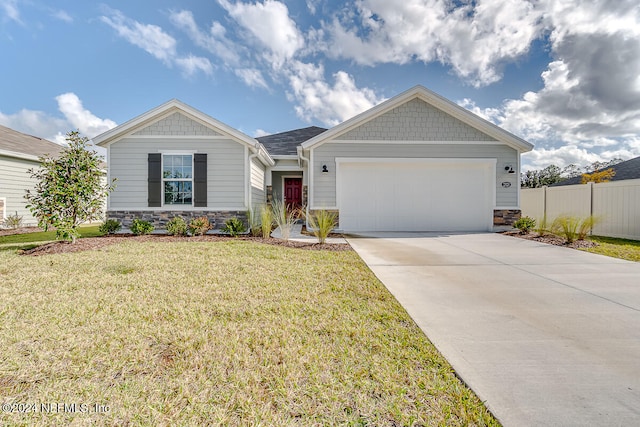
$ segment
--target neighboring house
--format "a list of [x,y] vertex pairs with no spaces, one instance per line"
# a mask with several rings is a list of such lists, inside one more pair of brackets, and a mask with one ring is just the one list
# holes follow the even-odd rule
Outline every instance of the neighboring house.
[[[605,170],[610,168],[614,170],[615,174],[611,180],[612,181],[617,181],[635,179],[640,179],[640,157],[631,159],[600,170]],[[552,184],[551,187],[582,184],[582,176],[578,176],[576,177],[570,178],[557,183]]]
[[532,145],[421,86],[417,86],[329,130],[312,127],[254,139],[175,99],[94,138],[94,142],[106,148],[109,179],[118,178],[117,188],[108,199],[108,217],[122,220],[127,227],[133,218],[145,218],[160,226],[176,214],[190,218],[206,214],[219,229],[224,220],[234,216],[245,218],[248,209],[278,198],[288,204],[307,206],[310,211],[324,209],[339,212],[339,229],[346,232],[371,231],[479,231],[510,224],[520,215],[519,200],[520,154],[532,150]]
[[63,147],[52,142],[16,131],[0,125],[0,223],[9,215],[19,214],[23,219],[23,224],[31,226],[37,225],[37,221],[26,207],[25,193],[27,189],[33,190],[35,182],[28,173],[29,169],[36,168],[40,165],[39,158],[45,155],[57,155],[62,151]]

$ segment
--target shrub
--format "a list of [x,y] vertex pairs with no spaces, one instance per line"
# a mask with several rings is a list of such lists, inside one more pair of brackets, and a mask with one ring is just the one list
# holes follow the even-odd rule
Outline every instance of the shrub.
[[189,232],[193,235],[203,235],[207,233],[211,228],[211,224],[206,216],[202,216],[197,218],[193,218],[189,223]]
[[262,232],[261,229],[260,217],[258,208],[247,210],[247,214],[251,235],[256,237],[260,236]]
[[166,225],[166,230],[168,235],[186,236],[188,227],[186,221],[180,216],[174,216]]
[[273,212],[270,206],[265,204],[261,206],[260,211],[261,226],[262,238],[270,238],[274,220],[273,219]]
[[22,227],[23,223],[23,216],[18,215],[16,210],[16,214],[8,216],[4,221],[3,225],[7,228],[12,229],[16,229]]
[[536,223],[535,219],[526,216],[518,219],[513,225],[514,227],[518,229],[523,233],[527,233],[535,227]]
[[245,232],[246,228],[242,220],[234,217],[227,220],[222,228],[222,231],[227,233],[234,237],[238,236],[237,235]]
[[131,232],[136,235],[141,235],[150,234],[154,230],[154,226],[148,221],[143,220],[135,218],[137,219],[133,219],[132,223],[130,227]]
[[282,201],[278,200],[274,200],[272,203],[273,214],[276,225],[280,228],[282,240],[288,241],[293,226],[299,217],[300,209],[293,209],[288,206]]
[[580,240],[584,240],[587,236],[592,230],[595,225],[600,222],[600,218],[591,215],[591,216],[584,218],[581,222],[578,228],[577,239]]
[[319,243],[324,244],[327,237],[337,224],[337,213],[324,210],[319,210],[313,214],[309,215],[307,219],[310,226],[313,230],[313,234],[317,237]]
[[551,231],[555,234],[565,238],[567,243],[571,243],[577,240],[583,240],[591,230],[591,229],[598,221],[597,217],[591,216],[581,218],[574,216],[562,215],[557,217],[552,224]]
[[548,226],[547,217],[545,213],[542,218],[540,221],[535,222],[538,224],[534,227],[534,231],[538,234],[539,237],[542,236],[548,232]]
[[114,234],[120,230],[121,229],[121,225],[119,221],[115,219],[108,219],[100,225],[99,230],[99,232],[103,235]]

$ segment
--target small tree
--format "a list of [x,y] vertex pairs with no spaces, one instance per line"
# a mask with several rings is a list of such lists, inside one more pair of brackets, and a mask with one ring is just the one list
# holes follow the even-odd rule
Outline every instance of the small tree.
[[115,179],[110,183],[102,184],[102,173],[100,169],[101,156],[92,151],[87,150],[88,138],[80,135],[78,131],[72,131],[67,134],[68,145],[58,157],[45,156],[40,159],[41,167],[37,169],[31,169],[27,172],[37,181],[34,192],[27,190],[25,198],[28,202],[27,206],[38,221],[39,226],[45,230],[55,226],[57,238],[70,241],[74,244],[79,235],[78,228],[81,224],[89,221],[101,219],[104,200],[108,193],[113,191]]

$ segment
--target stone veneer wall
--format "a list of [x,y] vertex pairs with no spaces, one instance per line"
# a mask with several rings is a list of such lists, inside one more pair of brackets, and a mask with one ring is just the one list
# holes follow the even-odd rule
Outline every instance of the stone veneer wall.
[[512,226],[521,216],[521,210],[517,209],[501,209],[503,210],[495,209],[493,215],[493,226]]
[[236,217],[242,220],[248,228],[248,220],[246,211],[112,211],[107,211],[107,219],[115,219],[119,221],[124,228],[129,228],[134,218],[136,218],[151,222],[156,229],[165,229],[167,222],[176,216],[182,216],[187,223],[192,219],[197,217],[206,216],[214,229],[221,229],[226,221],[231,218]]

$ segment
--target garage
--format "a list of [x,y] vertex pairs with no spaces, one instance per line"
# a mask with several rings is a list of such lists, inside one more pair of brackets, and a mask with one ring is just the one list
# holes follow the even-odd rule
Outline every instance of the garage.
[[337,174],[336,191],[338,207],[340,214],[340,228],[347,232],[382,231],[486,231],[491,229],[495,201],[496,159],[364,159],[336,158]]

